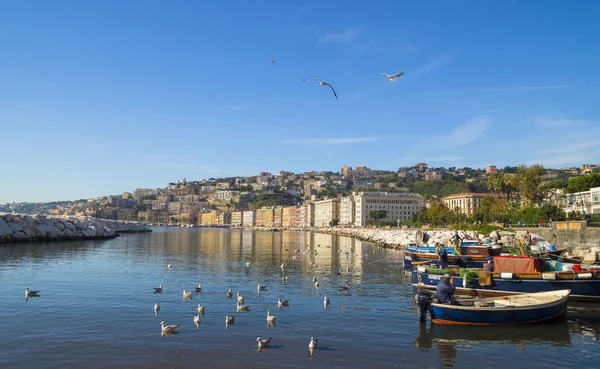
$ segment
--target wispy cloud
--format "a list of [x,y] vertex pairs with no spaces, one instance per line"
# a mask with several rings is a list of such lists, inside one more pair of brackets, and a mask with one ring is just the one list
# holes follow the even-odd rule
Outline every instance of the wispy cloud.
[[578,127],[589,126],[591,122],[583,120],[576,119],[554,118],[541,117],[536,119],[535,122],[537,125],[546,128],[552,128],[573,127]]
[[189,169],[197,171],[210,172],[215,172],[223,170],[218,167],[211,165],[206,165],[191,163],[166,162],[159,162],[158,164],[159,166],[175,168],[180,168]]
[[291,144],[304,144],[327,145],[332,145],[347,144],[367,142],[376,141],[380,139],[379,137],[349,137],[347,138],[314,138],[294,139],[290,139],[285,141],[286,143]]
[[458,50],[452,50],[446,52],[442,54],[437,55],[432,58],[423,65],[410,73],[411,77],[417,77],[425,75],[430,73],[450,62],[458,55]]
[[[453,148],[465,145],[476,141],[491,125],[489,117],[480,117],[479,118],[475,118],[470,121],[455,128],[451,133],[433,138],[433,140],[442,144],[447,148]],[[430,138],[429,142],[432,142]]]
[[510,92],[529,91],[546,90],[553,89],[568,88],[572,85],[564,84],[554,84],[552,85],[542,85],[520,86],[491,87],[489,88],[477,88],[457,90],[437,91],[432,92],[428,92],[418,95],[427,96],[442,96],[447,95],[470,94],[490,93],[501,92]]
[[360,33],[361,29],[359,28],[348,28],[340,32],[332,31],[328,31],[323,33],[317,28],[318,38],[319,43],[347,43]]
[[421,140],[417,140],[414,146],[405,148],[406,155],[401,159],[406,162],[426,159],[435,163],[462,162],[467,157],[471,158],[471,154],[475,150],[473,146],[483,133],[491,127],[491,120],[487,117],[477,117],[457,126],[449,132],[429,135]]

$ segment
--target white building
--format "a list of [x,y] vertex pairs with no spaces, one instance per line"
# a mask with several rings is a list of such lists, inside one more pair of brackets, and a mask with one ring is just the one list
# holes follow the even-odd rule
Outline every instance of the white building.
[[355,205],[354,198],[351,194],[351,196],[345,197],[342,198],[340,204],[340,225],[347,225],[355,223]]
[[242,223],[244,227],[250,227],[255,226],[256,222],[256,213],[253,209],[248,211],[244,211],[242,217]]
[[235,191],[221,190],[215,192],[216,199],[222,201],[229,202],[231,201],[233,196],[237,194],[236,193]]
[[387,210],[386,217],[381,219],[382,221],[391,222],[412,220],[413,216],[417,214],[424,203],[422,195],[407,193],[399,193],[360,192],[354,193],[355,203],[355,225],[360,226],[366,226],[370,210]]
[[589,190],[575,193],[568,193],[564,195],[559,202],[559,206],[561,206],[566,213],[577,211],[582,214],[600,214],[600,187],[596,187]]
[[336,198],[337,199],[330,199],[326,200],[318,201],[314,203],[314,227],[325,227],[330,226],[334,223],[339,222],[340,218],[340,200]]

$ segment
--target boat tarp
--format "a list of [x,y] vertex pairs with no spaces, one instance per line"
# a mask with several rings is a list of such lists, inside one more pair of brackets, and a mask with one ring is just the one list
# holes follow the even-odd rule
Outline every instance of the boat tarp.
[[526,256],[495,256],[494,259],[494,273],[540,273],[542,269],[541,268],[541,262],[539,258],[535,258]]

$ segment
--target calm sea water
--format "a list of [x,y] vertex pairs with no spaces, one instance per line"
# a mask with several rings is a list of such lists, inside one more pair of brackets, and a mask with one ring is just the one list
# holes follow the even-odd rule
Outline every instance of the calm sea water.
[[[199,367],[222,368],[309,368],[466,368],[597,367],[600,360],[600,305],[570,306],[566,320],[554,324],[505,328],[451,327],[418,323],[410,281],[402,270],[402,254],[348,238],[300,232],[258,232],[237,230],[186,228],[156,228],[153,233],[125,235],[112,240],[0,246],[0,318],[0,368],[184,368]],[[235,298],[227,299],[226,290],[242,293],[252,311],[236,313]],[[161,336],[160,320],[170,324],[181,324],[178,335]],[[272,347],[256,352],[256,336],[272,337]],[[182,289],[190,290],[200,282],[204,289],[190,300],[182,300]],[[192,321],[199,303],[205,306],[206,312],[198,328]],[[41,291],[40,297],[24,299],[25,286]],[[311,335],[318,339],[319,347],[311,358],[308,346]],[[270,328],[265,321],[268,310],[276,317],[276,326]],[[291,300],[289,307],[277,308],[277,297]],[[235,315],[235,324],[225,328],[225,315]],[[351,285],[349,292],[339,292],[338,286],[347,282]],[[153,287],[163,284],[163,294],[153,294]],[[257,294],[258,283],[268,284],[267,290]],[[162,307],[155,317],[153,306],[158,301]],[[324,295],[332,301],[326,310],[323,305]],[[320,281],[318,290],[312,283],[313,275]],[[289,277],[287,284],[280,281],[283,274]]]

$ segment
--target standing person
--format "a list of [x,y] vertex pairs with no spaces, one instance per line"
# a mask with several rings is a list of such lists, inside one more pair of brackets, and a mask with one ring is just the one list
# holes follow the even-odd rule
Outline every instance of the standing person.
[[540,229],[543,225],[543,224],[542,220],[539,220],[538,222],[538,226]]
[[461,305],[455,300],[454,296],[455,286],[450,274],[444,274],[437,286],[436,291],[438,301],[443,304],[456,305]]
[[549,227],[552,228],[553,225],[552,220],[550,217],[548,223],[549,223]]
[[527,246],[531,246],[532,240],[532,238],[528,231],[525,231],[525,234],[523,238],[524,240],[524,245]]
[[448,256],[447,252],[445,248],[443,248],[440,255],[440,267],[442,268],[446,268],[448,265]]
[[461,255],[461,251],[460,248],[462,239],[458,233],[457,229],[452,237],[452,242],[454,246],[455,255]]

